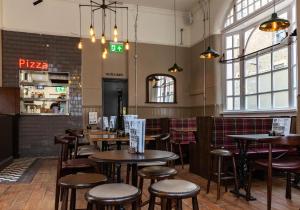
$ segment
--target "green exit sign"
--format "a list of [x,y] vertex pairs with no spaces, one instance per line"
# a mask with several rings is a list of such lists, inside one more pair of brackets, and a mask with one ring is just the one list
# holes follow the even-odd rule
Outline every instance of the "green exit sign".
[[62,93],[66,92],[66,87],[56,87],[56,92],[58,93]]
[[124,51],[124,45],[125,44],[121,43],[110,42],[109,45],[110,52],[117,53],[123,53]]

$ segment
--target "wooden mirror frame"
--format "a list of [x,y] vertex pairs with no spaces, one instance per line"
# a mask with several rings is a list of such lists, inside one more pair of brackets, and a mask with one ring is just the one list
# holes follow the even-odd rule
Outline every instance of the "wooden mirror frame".
[[[160,73],[156,73],[158,74],[152,74],[146,77],[146,103],[155,104],[177,104],[177,89],[176,78],[172,75]],[[174,102],[150,102],[149,97],[149,82],[150,78],[151,78],[156,76],[163,76],[172,78],[174,82]]]

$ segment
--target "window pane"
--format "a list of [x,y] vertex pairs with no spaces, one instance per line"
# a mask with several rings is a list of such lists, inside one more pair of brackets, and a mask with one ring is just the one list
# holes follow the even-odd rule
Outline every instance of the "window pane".
[[236,96],[240,95],[240,80],[235,80],[234,83],[234,95]]
[[232,87],[233,89],[232,84],[232,80],[228,81],[227,82],[227,96],[229,96],[233,95],[233,91]]
[[288,89],[288,70],[284,70],[282,71],[274,72],[273,77],[273,88],[275,91],[280,90]]
[[258,77],[259,83],[259,92],[270,92],[271,90],[271,73],[263,75],[261,75]]
[[235,48],[237,49],[234,49],[234,53],[233,57],[235,58],[239,57],[240,53],[239,52],[239,48]]
[[227,38],[226,36],[226,49],[231,48],[232,48],[232,36],[228,36]]
[[246,110],[256,110],[257,108],[257,96],[246,96],[245,99],[245,106]]
[[250,37],[247,45],[245,50],[245,54],[253,53],[254,52],[270,46],[273,44],[273,37],[272,33],[267,33],[259,30],[259,28],[256,28]]
[[245,76],[249,76],[257,74],[256,73],[256,59],[250,59],[252,60],[247,60],[245,64]]
[[233,110],[233,98],[231,97],[227,97],[227,110]]
[[248,94],[255,94],[257,91],[256,77],[253,77],[245,79],[245,93]]
[[267,72],[271,70],[271,54],[269,53],[258,57],[258,72],[261,73]]
[[283,49],[276,51],[273,53],[273,69],[279,69],[288,67],[288,48],[283,48]]
[[236,62],[235,64],[234,62],[234,78],[240,78],[240,63]]
[[297,87],[297,67],[295,66],[293,66],[292,71],[293,78],[293,82],[292,87],[295,88]]
[[297,90],[295,89],[293,90],[293,94],[294,100],[293,107],[297,107]]
[[226,77],[227,79],[231,79],[233,76],[232,68],[232,64],[227,64],[226,67]]
[[234,100],[234,109],[236,110],[240,110],[240,97],[235,97]]
[[263,95],[259,95],[259,109],[268,110],[270,110],[272,108],[272,104],[271,99],[272,101],[271,96],[271,94],[261,94]]
[[232,50],[227,50],[226,55],[226,59],[232,59]]
[[288,91],[284,91],[282,92],[274,93],[274,108],[280,109],[284,108],[288,108],[289,106]]
[[240,43],[239,35],[237,34],[238,35],[234,35],[233,39],[234,45],[234,47],[239,47]]

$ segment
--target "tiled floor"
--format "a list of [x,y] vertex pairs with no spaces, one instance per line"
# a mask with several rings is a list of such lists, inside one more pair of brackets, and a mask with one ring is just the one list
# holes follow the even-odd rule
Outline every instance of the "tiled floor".
[[[30,184],[19,183],[13,184],[0,184],[0,210],[54,210],[54,195],[56,171],[56,160],[42,160],[40,168]],[[219,210],[223,209],[230,210],[243,210],[247,209],[252,210],[262,210],[266,209],[266,183],[261,181],[254,181],[252,190],[253,196],[257,198],[257,201],[248,202],[241,198],[237,198],[230,193],[225,193],[223,188],[221,200],[216,201],[216,184],[212,185],[211,193],[206,194],[206,180],[188,172],[188,167],[187,165],[183,171],[180,166],[176,166],[179,171],[178,178],[189,180],[201,185],[201,191],[198,197],[199,204],[201,210]],[[298,210],[300,206],[300,191],[293,188],[293,197],[291,201],[285,199],[285,183],[283,179],[274,178],[273,189],[273,210]],[[85,191],[81,190],[77,196],[77,208],[85,208],[86,204],[84,198]],[[188,210],[192,209],[190,200],[184,200],[184,210]],[[147,187],[145,184],[143,199],[148,199]],[[141,210],[147,210],[149,206],[145,206]],[[160,209],[158,206],[156,210]]]

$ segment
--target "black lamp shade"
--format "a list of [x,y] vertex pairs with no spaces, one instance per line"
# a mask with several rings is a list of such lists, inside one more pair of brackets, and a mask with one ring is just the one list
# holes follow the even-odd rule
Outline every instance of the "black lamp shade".
[[182,69],[181,67],[176,64],[178,63],[174,63],[174,65],[170,68],[167,70],[172,73],[178,72],[182,72],[183,71],[183,67]]
[[287,29],[290,25],[290,24],[289,20],[283,19],[278,17],[277,13],[273,13],[271,19],[262,23],[259,28],[261,31],[270,32],[278,31]]
[[203,59],[211,59],[219,57],[220,55],[219,53],[210,47],[208,47],[207,50],[200,54],[200,58]]

